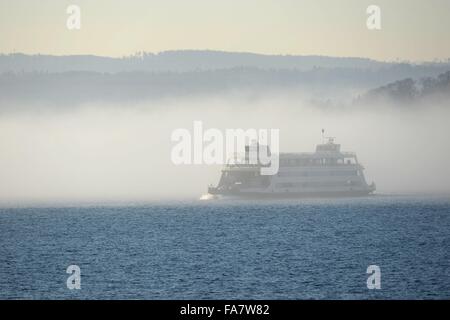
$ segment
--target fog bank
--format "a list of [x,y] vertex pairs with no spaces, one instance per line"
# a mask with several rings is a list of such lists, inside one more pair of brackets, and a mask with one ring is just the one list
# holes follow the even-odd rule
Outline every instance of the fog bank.
[[[292,96],[274,96],[254,100],[237,96],[232,98],[207,96],[145,103],[130,106],[88,104],[61,112],[52,110],[36,112],[3,112],[0,119],[0,203],[120,201],[149,201],[161,199],[197,199],[206,192],[207,185],[217,183],[220,173],[220,165],[173,165],[170,156],[172,147],[171,132],[178,128],[193,129],[193,121],[201,120],[205,129],[216,128],[223,130],[230,128],[280,128],[280,152],[303,152],[314,151],[315,145],[321,142],[321,129],[325,127],[326,135],[336,136],[336,142],[342,144],[342,151],[356,151],[359,160],[366,168],[367,182],[375,181],[378,193],[450,193],[450,156],[447,139],[450,129],[447,124],[450,110],[439,106],[410,110],[373,106],[357,109],[316,109]],[[26,110],[26,106],[20,106],[20,110]]]

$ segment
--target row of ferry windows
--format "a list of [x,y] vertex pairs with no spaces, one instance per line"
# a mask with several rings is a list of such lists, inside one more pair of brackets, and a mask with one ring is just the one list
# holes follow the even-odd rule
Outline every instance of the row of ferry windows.
[[306,166],[327,165],[336,165],[349,164],[347,165],[355,164],[355,159],[346,159],[324,158],[318,158],[316,159],[280,159],[280,165],[283,166]]
[[291,183],[279,183],[275,185],[279,188],[299,188],[318,187],[333,187],[354,186],[360,186],[362,182],[358,181],[326,181],[324,182],[313,182]]
[[349,170],[345,171],[290,171],[278,172],[278,176],[281,177],[306,177],[325,176],[357,176],[358,174],[356,170],[348,171]]

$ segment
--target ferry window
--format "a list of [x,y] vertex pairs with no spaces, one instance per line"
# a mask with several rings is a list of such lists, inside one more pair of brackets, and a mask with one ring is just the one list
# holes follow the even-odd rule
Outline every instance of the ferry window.
[[283,188],[292,188],[293,186],[293,184],[291,183],[281,183],[277,184],[278,187]]

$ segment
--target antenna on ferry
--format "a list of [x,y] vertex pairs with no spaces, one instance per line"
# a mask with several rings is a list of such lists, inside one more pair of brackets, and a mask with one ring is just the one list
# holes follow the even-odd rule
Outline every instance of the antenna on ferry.
[[322,143],[324,144],[325,143],[325,139],[324,134],[325,131],[322,127]]

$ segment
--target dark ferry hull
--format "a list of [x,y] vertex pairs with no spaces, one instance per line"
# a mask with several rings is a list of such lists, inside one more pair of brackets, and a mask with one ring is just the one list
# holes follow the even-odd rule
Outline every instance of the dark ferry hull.
[[373,196],[373,190],[360,190],[338,191],[332,191],[324,192],[326,191],[316,192],[252,192],[213,190],[210,189],[208,193],[212,195],[229,196],[235,198],[246,198],[259,199],[266,198],[271,199],[276,198],[280,199],[293,198],[331,198],[358,197]]

